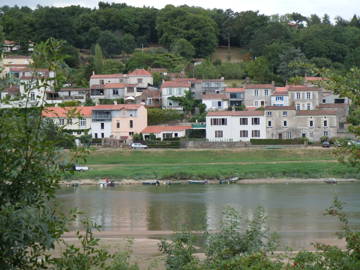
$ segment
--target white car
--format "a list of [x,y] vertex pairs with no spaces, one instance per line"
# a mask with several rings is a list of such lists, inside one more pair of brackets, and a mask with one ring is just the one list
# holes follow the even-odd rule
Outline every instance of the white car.
[[132,143],[131,146],[132,149],[144,149],[148,148],[148,146],[141,143]]

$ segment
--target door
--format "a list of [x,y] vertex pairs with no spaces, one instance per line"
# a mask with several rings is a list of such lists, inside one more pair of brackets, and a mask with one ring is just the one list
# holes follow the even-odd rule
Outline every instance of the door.
[[282,139],[282,133],[279,133],[278,135],[279,139]]

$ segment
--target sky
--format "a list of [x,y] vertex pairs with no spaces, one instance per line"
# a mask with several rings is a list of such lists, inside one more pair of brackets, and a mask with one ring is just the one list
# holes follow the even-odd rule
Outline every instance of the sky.
[[[103,0],[103,2],[108,2],[125,3],[131,6],[143,7],[144,6],[149,6],[157,8],[163,8],[165,5],[170,4],[177,6],[185,4],[191,6],[199,6],[205,8],[213,8],[226,9],[230,8],[235,11],[239,12],[249,10],[259,10],[260,13],[268,15],[278,14],[282,15],[288,13],[297,12],[303,15],[308,16],[315,13],[321,17],[326,13],[333,19],[337,16],[341,16],[345,19],[351,19],[354,14],[360,15],[360,5],[359,0],[301,0],[297,1],[285,0],[216,0]],[[0,6],[9,5],[27,6],[34,9],[38,4],[44,6],[56,6],[60,7],[72,5],[78,5],[92,8],[97,7],[98,0],[81,0],[77,1],[71,0],[0,0]]]

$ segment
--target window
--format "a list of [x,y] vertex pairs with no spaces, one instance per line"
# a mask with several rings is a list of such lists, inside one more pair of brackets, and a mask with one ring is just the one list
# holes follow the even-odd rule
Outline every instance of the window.
[[282,96],[276,96],[276,101],[283,101],[284,99],[284,97]]
[[326,126],[327,128],[328,124],[327,120],[324,120],[323,122],[325,128]]
[[283,126],[286,127],[287,127],[287,121],[283,121]]
[[220,101],[218,101],[217,104],[218,107],[222,107],[222,102]]
[[314,124],[313,120],[310,120],[309,122],[309,126],[312,127],[314,126]]
[[258,107],[258,101],[255,101],[254,104],[255,107]]
[[306,94],[306,98],[309,99],[311,99],[311,92],[307,92]]
[[328,131],[324,131],[324,136],[329,136],[329,132]]
[[130,128],[133,128],[133,120],[130,120],[129,122]]
[[248,131],[246,130],[240,130],[240,137],[245,138],[243,137],[248,137]]
[[96,139],[98,138],[98,134],[96,133],[94,134]]
[[174,133],[174,137],[177,138],[178,137],[178,133]]
[[269,95],[269,90],[267,89],[264,90],[264,95],[267,96]]
[[227,125],[227,119],[225,118],[212,118],[211,121],[211,125]]
[[257,96],[259,95],[259,90],[255,89],[257,90],[254,90],[254,95]]
[[143,81],[143,79],[142,78],[138,78],[137,81],[137,83],[142,83]]
[[311,110],[311,104],[309,103],[307,103],[307,110]]
[[65,123],[65,120],[62,118],[59,119],[59,124],[62,125],[66,124]]
[[283,111],[282,114],[283,116],[287,116],[287,114],[288,116],[287,111]]
[[104,123],[101,123],[101,129],[104,129]]
[[127,89],[127,93],[134,93],[134,87],[128,87]]
[[129,132],[129,136],[133,136],[134,134],[134,132]]
[[68,120],[67,118],[67,123],[68,125],[72,125],[72,119],[70,117]]
[[113,95],[118,95],[119,93],[118,94],[118,89],[113,89]]
[[79,122],[80,126],[82,127],[86,126],[86,119],[81,118]]
[[291,132],[286,132],[286,139],[291,139],[292,137],[292,136]]
[[120,128],[120,122],[117,122],[116,125],[117,128]]
[[217,130],[216,132],[215,130],[215,138],[222,138],[223,136],[223,131],[221,131]]
[[30,94],[30,100],[33,100],[31,101],[35,100],[35,94],[36,93],[32,92]]
[[322,103],[326,103],[326,99],[324,99],[323,98]]
[[104,133],[101,133],[101,138],[104,138]]
[[300,110],[301,108],[300,109],[300,104],[296,104],[296,110]]
[[252,136],[253,138],[260,137],[260,130],[252,130]]
[[240,118],[240,125],[248,125],[248,118]]
[[103,85],[104,84],[104,80],[100,80],[100,84]]
[[252,125],[260,125],[260,118],[252,118]]
[[301,93],[297,92],[296,95],[296,99],[301,99]]
[[270,111],[268,111],[267,114],[267,116],[272,116],[272,112]]
[[80,135],[81,135],[82,132],[81,131],[77,131],[77,134]]
[[270,121],[268,121],[268,127],[272,127],[272,122]]

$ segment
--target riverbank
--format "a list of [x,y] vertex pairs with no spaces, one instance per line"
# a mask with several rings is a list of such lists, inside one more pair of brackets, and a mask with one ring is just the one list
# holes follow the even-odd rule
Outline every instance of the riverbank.
[[87,163],[81,164],[89,167],[89,171],[77,172],[68,178],[73,180],[86,179],[98,179],[109,178],[113,180],[124,180],[128,179],[141,180],[153,179],[162,180],[172,179],[177,180],[197,179],[208,180],[217,180],[236,176],[243,179],[288,178],[360,178],[359,172],[355,169],[338,162],[331,149],[325,149],[317,147],[307,148],[275,149],[234,149],[192,150],[184,149],[166,150],[152,149],[140,150],[118,149],[97,149],[91,152],[87,159]]
[[[280,184],[303,183],[326,183],[325,181],[329,180],[329,178],[310,178],[306,179],[302,178],[260,178],[256,179],[239,179],[235,184]],[[188,184],[188,180],[167,180],[147,179],[143,180],[129,179],[115,180],[117,179],[109,179],[114,181],[115,185],[142,185],[145,181],[146,183],[158,181],[160,185],[177,184]],[[75,180],[61,181],[59,184],[62,186],[91,185],[99,185],[101,180],[93,179],[82,179],[80,180]],[[337,183],[356,182],[360,181],[360,180],[353,178],[346,179],[344,178],[337,178],[336,181]],[[219,184],[219,180],[207,180],[207,184]]]

